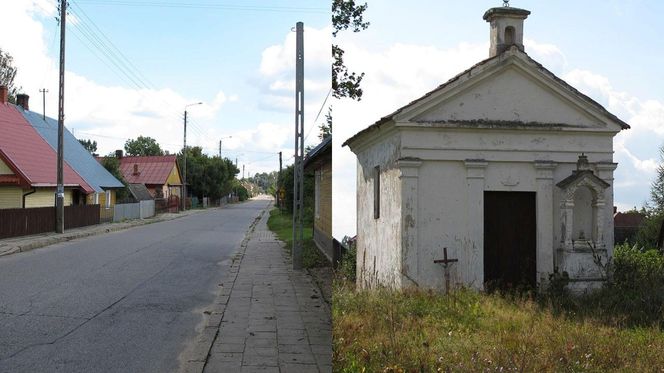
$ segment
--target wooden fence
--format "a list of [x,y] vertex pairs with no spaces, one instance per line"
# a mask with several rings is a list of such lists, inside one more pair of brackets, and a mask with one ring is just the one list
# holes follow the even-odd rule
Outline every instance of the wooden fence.
[[159,214],[168,212],[175,213],[180,210],[180,200],[178,196],[172,195],[165,199],[161,198],[159,199],[155,199],[155,213]]
[[[0,238],[7,238],[55,231],[55,207],[42,207],[40,208],[16,209],[0,209]],[[65,229],[69,229],[91,225],[99,224],[100,220],[100,214],[99,205],[82,205],[80,206],[66,206],[64,209],[64,215]]]

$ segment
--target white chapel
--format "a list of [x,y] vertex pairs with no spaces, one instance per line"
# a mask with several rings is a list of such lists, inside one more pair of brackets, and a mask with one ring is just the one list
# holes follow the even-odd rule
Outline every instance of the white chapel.
[[483,17],[490,25],[490,56],[416,100],[377,121],[344,142],[357,155],[357,262],[358,284],[366,288],[381,285],[396,288],[412,287],[439,288],[460,285],[481,289],[493,286],[542,286],[554,272],[569,277],[569,288],[576,292],[598,286],[604,277],[596,259],[607,260],[613,253],[613,173],[617,165],[613,160],[613,137],[629,126],[592,99],[581,93],[527,55],[523,45],[524,22],[530,11],[505,6],[488,9]]

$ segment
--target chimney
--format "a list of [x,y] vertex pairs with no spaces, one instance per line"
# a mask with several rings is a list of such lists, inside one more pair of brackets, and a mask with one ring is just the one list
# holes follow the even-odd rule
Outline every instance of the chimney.
[[18,94],[16,97],[16,101],[17,105],[22,107],[25,111],[29,110],[29,95],[25,94]]
[[492,8],[488,10],[484,13],[483,19],[490,23],[490,57],[493,57],[507,50],[513,45],[523,52],[524,51],[523,40],[523,29],[524,21],[530,13],[530,11],[523,9],[509,7],[509,1],[503,0],[505,6]]
[[115,151],[116,157],[116,158],[120,159],[123,158],[123,151],[121,150],[117,150]]
[[8,87],[4,85],[1,85],[0,88],[0,103],[2,104],[6,104],[8,101]]
[[138,169],[138,164],[134,164],[133,167],[133,175],[136,176],[140,175],[140,173]]

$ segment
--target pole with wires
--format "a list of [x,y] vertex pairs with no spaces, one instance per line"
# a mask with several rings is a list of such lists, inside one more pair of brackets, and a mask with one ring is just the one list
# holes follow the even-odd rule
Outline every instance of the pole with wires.
[[296,27],[296,79],[295,102],[295,144],[294,177],[293,216],[293,238],[292,253],[293,269],[297,270],[301,269],[302,265],[303,229],[303,189],[304,185],[303,170],[304,146],[304,55],[303,28],[303,22],[297,22]]
[[280,150],[279,155],[279,170],[277,178],[277,183],[276,204],[277,208],[281,208],[281,204],[280,195],[282,188],[282,182],[281,178],[282,170],[282,153]]
[[48,89],[43,88],[45,89],[40,89],[39,92],[43,94],[43,120],[46,121],[45,108],[46,93],[48,92]]
[[186,209],[187,184],[187,147],[186,143],[187,125],[187,111],[185,107],[184,114],[184,124],[183,147],[183,186],[182,191],[183,189],[182,202],[182,210],[185,211]]
[[56,215],[56,219],[55,233],[64,233],[64,178],[63,171],[64,163],[63,159],[64,115],[64,95],[65,73],[65,39],[67,6],[67,0],[60,0],[60,49],[59,72],[59,92],[58,115],[58,129],[57,160],[57,185],[55,199]]

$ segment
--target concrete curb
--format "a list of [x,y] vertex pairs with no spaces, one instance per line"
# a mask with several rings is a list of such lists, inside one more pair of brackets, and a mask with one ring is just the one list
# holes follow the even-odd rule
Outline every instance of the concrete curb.
[[[189,210],[185,213],[179,213],[178,215],[162,216],[158,216],[146,219],[139,219],[118,223],[107,223],[90,227],[76,228],[83,230],[57,235],[54,234],[50,236],[29,238],[30,236],[25,237],[25,243],[11,244],[8,249],[3,249],[2,240],[0,240],[0,257],[33,250],[55,244],[102,234],[119,231],[141,226],[160,222],[173,220],[181,218],[205,211],[210,209],[202,210]],[[19,237],[17,241],[22,240]]]
[[218,293],[214,302],[204,313],[205,317],[203,329],[195,341],[184,362],[180,367],[179,372],[186,373],[201,373],[204,369],[212,346],[218,335],[221,324],[228,301],[239,272],[240,266],[249,241],[257,225],[271,206],[267,206],[254,220],[247,231],[243,240],[240,245],[239,249],[234,256],[229,269],[224,276],[220,285],[221,289]]

